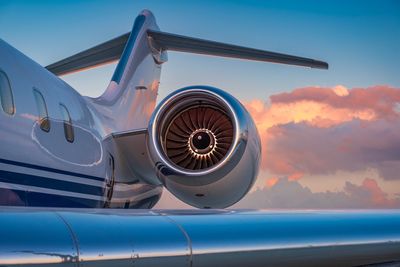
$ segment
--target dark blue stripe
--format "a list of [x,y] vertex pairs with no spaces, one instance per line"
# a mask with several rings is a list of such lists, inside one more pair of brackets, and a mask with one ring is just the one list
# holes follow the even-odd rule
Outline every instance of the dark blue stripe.
[[92,176],[84,174],[71,172],[63,170],[56,169],[42,166],[35,165],[27,163],[20,162],[3,159],[0,158],[0,163],[4,163],[6,164],[24,167],[34,169],[46,171],[61,174],[79,177],[99,181],[103,181],[106,179],[100,177]]
[[128,60],[133,48],[139,33],[145,21],[146,17],[143,15],[139,15],[136,19],[133,26],[131,33],[121,58],[120,59],[115,71],[111,80],[119,84],[126,67]]
[[75,183],[73,182],[58,180],[37,176],[0,170],[0,182],[39,187],[73,192],[93,195],[100,196],[104,196],[103,188],[89,185]]
[[104,206],[104,202],[102,201],[93,200],[73,197],[49,194],[33,192],[27,192],[27,206],[42,207],[54,207],[77,208],[101,208]]

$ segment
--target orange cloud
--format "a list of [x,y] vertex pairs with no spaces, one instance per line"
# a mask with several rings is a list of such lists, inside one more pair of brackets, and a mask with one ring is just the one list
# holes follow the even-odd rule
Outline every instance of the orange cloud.
[[293,181],[298,180],[304,176],[304,173],[300,172],[295,172],[293,173],[288,177],[290,181]]
[[326,104],[335,109],[345,109],[353,111],[353,112],[366,110],[373,111],[376,116],[380,118],[393,116],[397,117],[398,113],[396,112],[395,107],[400,101],[400,89],[387,86],[377,86],[365,88],[355,88],[350,90],[342,86],[337,86],[332,88],[312,87],[300,88],[288,93],[283,93],[271,96],[270,98],[272,104],[284,104],[297,103],[303,101],[308,101],[322,104]]
[[270,96],[270,103],[257,99],[244,103],[246,107],[252,115],[260,131],[261,132],[279,124],[306,122],[311,125],[319,127],[330,127],[348,121],[355,119],[371,121],[379,118],[398,117],[398,112],[395,107],[400,101],[400,89],[383,86],[379,86],[362,89],[358,88],[349,90],[343,86],[338,86],[331,88],[311,87],[296,89],[289,93],[282,93]]
[[271,187],[272,187],[277,183],[279,179],[277,177],[273,177],[266,180],[266,186],[270,188]]

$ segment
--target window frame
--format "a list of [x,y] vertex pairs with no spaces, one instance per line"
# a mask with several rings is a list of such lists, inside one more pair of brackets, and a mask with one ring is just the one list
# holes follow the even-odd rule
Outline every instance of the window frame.
[[2,88],[0,86],[0,105],[3,112],[11,116],[15,115],[16,111],[14,96],[10,80],[6,72],[1,69],[0,70],[0,80],[3,76],[8,87],[8,91],[10,95],[11,105],[12,110],[10,113],[8,109],[7,111],[5,108],[4,102],[5,102],[4,98],[1,96],[3,96],[2,92],[3,92]]
[[[47,104],[43,95],[39,89],[35,87],[33,87],[33,92],[39,116],[38,115],[38,120],[41,130],[48,133],[51,129],[51,125],[48,111]],[[42,105],[42,107],[39,106]]]

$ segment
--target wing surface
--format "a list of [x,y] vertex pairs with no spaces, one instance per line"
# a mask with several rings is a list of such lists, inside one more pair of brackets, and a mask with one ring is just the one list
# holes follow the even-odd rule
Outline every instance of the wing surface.
[[0,211],[0,266],[30,266],[34,262],[38,266],[43,264],[68,266],[195,266],[359,266],[375,264],[372,266],[400,266],[400,211],[394,210],[372,211],[275,211],[190,210],[171,211],[165,210],[68,210],[56,209],[52,210],[4,208]]

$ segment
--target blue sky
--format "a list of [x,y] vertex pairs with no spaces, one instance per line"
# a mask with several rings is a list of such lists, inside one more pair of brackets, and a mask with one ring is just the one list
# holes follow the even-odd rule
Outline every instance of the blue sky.
[[[156,16],[160,28],[164,31],[258,48],[320,59],[329,62],[331,68],[327,71],[288,66],[175,53],[169,53],[169,62],[164,65],[159,96],[163,96],[175,89],[191,84],[204,84],[217,86],[229,91],[241,99],[248,100],[255,98],[267,99],[271,94],[311,85],[332,86],[340,84],[349,88],[385,84],[400,87],[400,77],[398,73],[400,58],[400,1],[394,1],[131,1],[10,1],[0,0],[0,37],[41,64],[46,65],[97,44],[129,31],[137,14],[144,8],[150,9]],[[64,79],[84,95],[98,96],[107,85],[116,65],[110,65],[101,68],[67,76]]]

